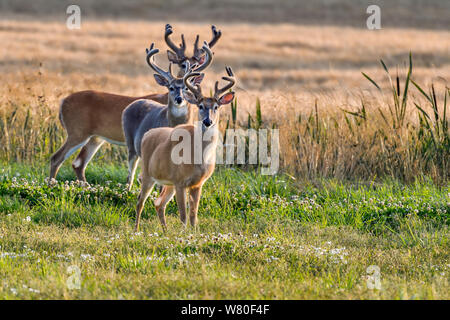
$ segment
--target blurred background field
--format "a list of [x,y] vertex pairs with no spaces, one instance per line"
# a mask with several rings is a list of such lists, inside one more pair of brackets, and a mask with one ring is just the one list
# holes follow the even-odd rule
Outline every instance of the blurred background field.
[[[232,65],[238,78],[237,127],[280,127],[282,169],[302,177],[330,176],[349,179],[367,179],[386,175],[409,181],[422,174],[441,182],[448,178],[449,143],[448,134],[448,113],[443,112],[450,71],[450,3],[446,1],[316,1],[114,1],[78,1],[82,11],[82,30],[68,30],[65,24],[68,1],[17,1],[1,0],[0,95],[0,157],[6,160],[47,160],[64,139],[64,133],[56,117],[60,99],[75,91],[93,89],[129,95],[142,95],[165,90],[157,86],[145,61],[144,50],[152,41],[165,52],[163,37],[164,24],[168,22],[173,24],[175,40],[183,32],[191,45],[197,33],[204,39],[210,39],[210,24],[215,23],[224,34],[215,48],[215,64],[208,70],[203,87],[210,88],[223,73],[225,65]],[[389,68],[395,84],[398,73],[400,86],[398,96],[403,98],[410,51],[413,59],[412,79],[428,94],[434,82],[439,119],[434,117],[433,103],[409,82],[404,120],[395,117],[393,90],[380,63],[381,58]],[[378,4],[381,9],[382,30],[371,31],[366,28],[366,9],[369,4]],[[104,159],[125,159],[125,149],[108,146],[98,155]],[[367,73],[382,89],[382,93],[360,73]],[[222,123],[234,121],[229,110]],[[160,54],[161,64],[166,61],[165,54]],[[426,117],[415,104],[426,112]]]

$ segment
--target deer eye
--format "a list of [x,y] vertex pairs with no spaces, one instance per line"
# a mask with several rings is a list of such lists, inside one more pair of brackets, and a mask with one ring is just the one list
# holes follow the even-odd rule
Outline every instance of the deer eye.
[[180,66],[184,69],[186,68],[186,64],[184,63]]
[[216,104],[214,107],[214,111],[215,111],[219,108],[218,107]]
[[199,109],[202,110],[203,110],[203,105],[199,105]]
[[171,87],[168,89],[173,92],[175,90],[173,89],[175,88]]

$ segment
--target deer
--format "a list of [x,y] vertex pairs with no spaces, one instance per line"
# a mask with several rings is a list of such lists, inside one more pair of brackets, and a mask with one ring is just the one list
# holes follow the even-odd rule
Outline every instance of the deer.
[[[141,143],[143,135],[150,129],[160,127],[174,127],[180,124],[191,123],[192,117],[192,111],[190,106],[183,97],[192,95],[187,89],[183,77],[174,77],[171,70],[172,62],[169,63],[168,71],[165,71],[155,63],[154,57],[160,50],[154,48],[153,42],[147,52],[146,60],[149,66],[155,71],[154,78],[159,85],[168,88],[168,100],[166,104],[162,104],[148,99],[140,99],[133,102],[126,107],[122,114],[122,126],[128,150],[128,173],[127,184],[129,192],[132,187],[139,157],[141,156]],[[206,41],[205,40],[202,49],[205,53],[206,58],[202,60],[202,66],[211,64],[212,60],[212,53]],[[185,61],[186,67],[186,72],[198,71],[197,62],[191,68],[190,61]],[[199,75],[191,79],[195,85],[199,85],[203,79],[205,73],[199,73]]]
[[[67,135],[65,142],[51,157],[50,164],[50,181],[56,178],[59,169],[64,161],[81,148],[80,152],[71,164],[78,180],[86,182],[85,169],[95,154],[105,142],[121,145],[125,145],[125,139],[122,128],[122,111],[132,102],[139,99],[149,99],[161,103],[167,103],[169,94],[152,94],[138,97],[121,95],[91,90],[86,90],[73,93],[62,100],[59,109],[59,120]],[[185,74],[187,63],[200,65],[197,71],[205,69],[208,65],[204,63],[205,57],[201,48],[198,48],[198,34],[195,43],[193,56],[187,57],[185,53],[186,47],[183,34],[181,46],[177,47],[169,37],[173,32],[171,25],[167,24],[165,28],[165,42],[173,51],[167,50],[168,59],[179,66],[178,74],[181,78]],[[222,35],[213,24],[212,29],[212,39],[209,43],[210,48],[214,46]]]
[[[141,178],[141,188],[136,209],[135,233],[139,228],[140,217],[146,201],[155,184],[164,185],[159,197],[153,202],[164,233],[167,229],[165,214],[165,210],[168,203],[175,195],[181,221],[186,229],[187,224],[186,209],[186,196],[189,191],[189,218],[191,226],[195,228],[198,221],[197,217],[198,207],[203,185],[215,171],[216,152],[219,136],[218,125],[219,121],[220,107],[233,101],[235,94],[231,89],[236,82],[231,67],[225,67],[228,75],[221,78],[228,83],[221,89],[217,80],[213,97],[204,97],[198,84],[190,82],[191,78],[200,76],[200,73],[191,71],[184,76],[183,81],[192,95],[186,97],[190,102],[198,107],[198,125],[188,124],[179,125],[173,128],[165,127],[151,129],[144,134],[141,144],[141,161],[142,165]],[[175,156],[179,150],[179,143],[184,145],[182,162]],[[200,161],[195,160],[201,150]],[[182,142],[178,142],[180,137],[182,137]],[[194,136],[200,134],[200,138]]]

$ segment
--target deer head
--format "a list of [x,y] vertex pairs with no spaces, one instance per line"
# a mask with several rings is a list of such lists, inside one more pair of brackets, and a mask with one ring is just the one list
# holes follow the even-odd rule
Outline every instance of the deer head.
[[222,77],[222,79],[228,82],[223,88],[219,88],[219,81],[216,81],[214,93],[213,97],[203,97],[200,86],[189,79],[197,77],[201,74],[195,71],[190,71],[184,76],[183,80],[190,93],[185,95],[186,100],[191,103],[197,105],[198,109],[199,109],[198,118],[202,123],[204,130],[217,124],[219,120],[219,116],[220,106],[228,104],[232,102],[236,94],[232,91],[226,92],[235,85],[235,79],[231,67],[226,67],[227,76]]
[[[170,38],[170,36],[173,32],[171,24],[167,24],[165,31],[165,40],[167,44],[172,51],[167,50],[168,59],[173,63],[178,65],[180,69],[178,76],[182,77],[188,70],[186,62],[189,62],[190,66],[197,65],[202,67],[201,69],[197,68],[198,72],[202,71],[208,67],[211,62],[212,54],[210,56],[203,48],[199,48],[199,35],[197,35],[194,45],[194,49],[193,56],[187,57],[185,52],[186,50],[186,45],[183,33],[181,36],[181,44],[177,47]],[[211,48],[215,45],[221,36],[221,31],[216,29],[215,25],[211,25],[213,36],[211,40],[208,44],[208,47]]]
[[[155,79],[158,84],[167,88],[169,92],[168,96],[169,106],[180,106],[184,101],[183,97],[188,90],[182,77],[174,77],[172,73],[172,63],[169,63],[168,71],[165,71],[154,62],[154,57],[160,50],[154,47],[154,43],[152,43],[150,47],[146,49],[146,60],[148,64],[156,73],[154,75]],[[187,72],[196,72],[196,76],[191,79],[193,85],[199,85],[203,79],[204,75],[205,74],[198,72],[206,68],[203,64],[210,64],[212,59],[212,53],[206,42],[205,42],[202,48],[206,53],[207,59],[203,62],[205,63],[198,66],[197,64],[192,66],[189,61],[185,61],[186,68]]]

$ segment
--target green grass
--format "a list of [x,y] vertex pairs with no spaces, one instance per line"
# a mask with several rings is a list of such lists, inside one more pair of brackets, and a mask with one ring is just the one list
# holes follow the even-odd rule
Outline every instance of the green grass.
[[[133,233],[134,213],[138,188],[125,192],[126,168],[122,166],[91,164],[86,173],[91,186],[81,186],[73,181],[75,177],[67,164],[61,171],[58,183],[49,188],[45,182],[47,167],[15,164],[4,164],[0,174],[0,299],[87,299],[91,298],[132,299],[341,299],[449,299],[449,226],[450,190],[449,186],[439,187],[426,180],[407,185],[395,181],[342,183],[334,180],[323,180],[314,184],[295,180],[288,175],[266,176],[234,169],[218,169],[205,186],[199,209],[199,225],[197,230],[182,228],[174,201],[168,205],[168,232],[163,234],[151,200],[147,202],[139,234]],[[381,272],[381,290],[369,289],[367,285],[367,267],[377,265]],[[70,289],[78,269],[80,273],[80,289]]]

